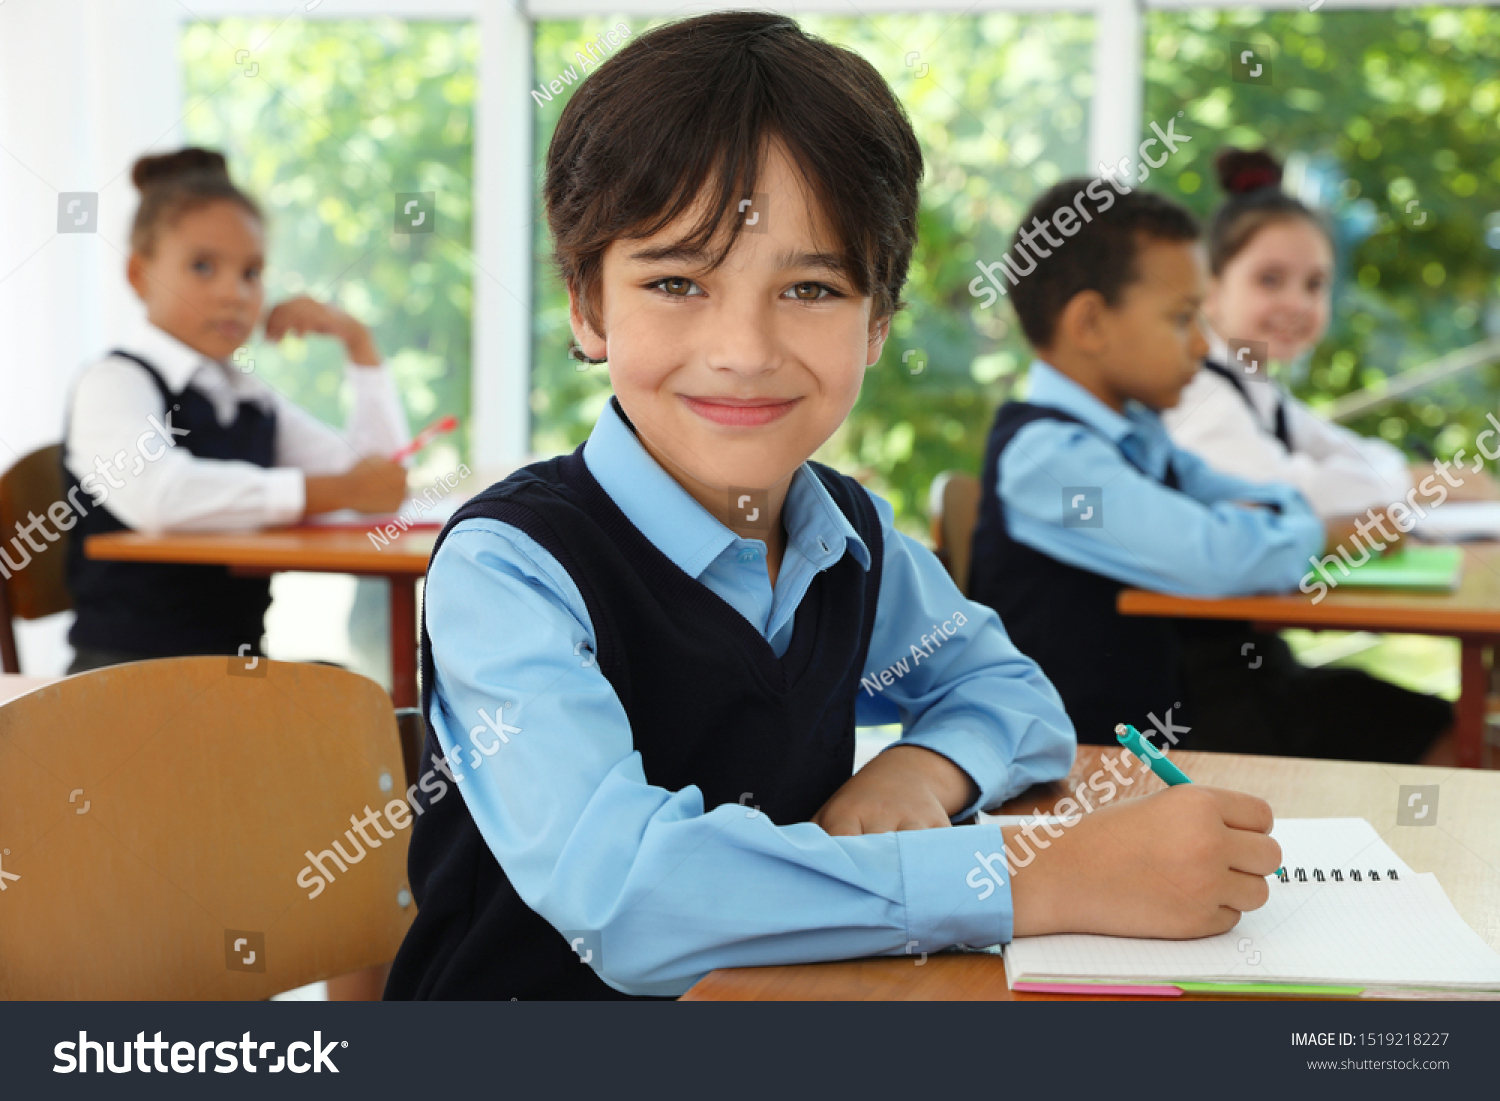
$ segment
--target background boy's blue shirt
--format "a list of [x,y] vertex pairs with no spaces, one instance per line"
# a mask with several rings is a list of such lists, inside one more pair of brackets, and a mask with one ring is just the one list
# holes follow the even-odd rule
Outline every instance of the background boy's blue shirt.
[[[1293,589],[1309,569],[1308,556],[1321,554],[1326,535],[1322,524],[1293,486],[1251,483],[1216,472],[1196,456],[1173,445],[1157,414],[1132,401],[1119,414],[1053,367],[1037,359],[1030,367],[1029,403],[1063,409],[1089,426],[1053,420],[1037,420],[1020,429],[1005,450],[998,486],[1009,533],[1015,539],[1055,559],[1136,586],[1172,593],[1217,596]],[[1099,488],[1103,522],[1097,526],[1065,525],[1064,489]],[[1180,490],[1171,490],[1161,483],[1169,460],[1179,479]],[[1234,501],[1268,503],[1276,508],[1244,508]],[[1138,469],[1121,454],[1122,449],[1143,469]]]
[[[601,947],[593,964],[607,982],[630,993],[677,994],[712,968],[929,951],[957,943],[984,945],[1011,939],[1012,913],[1008,883],[981,899],[966,878],[982,857],[1001,851],[1000,829],[982,826],[834,838],[809,822],[777,828],[754,809],[755,797],[705,813],[696,788],[673,792],[647,785],[620,699],[592,661],[592,629],[581,594],[557,561],[527,535],[496,520],[469,520],[451,531],[429,572],[424,602],[437,673],[432,718],[438,740],[465,777],[458,785],[477,826],[524,901],[559,929],[596,931]],[[1071,765],[1075,740],[1058,696],[1035,665],[1013,647],[993,611],[963,599],[934,555],[893,529],[890,506],[875,497],[886,545],[881,591],[866,673],[876,674],[904,658],[910,669],[875,696],[861,688],[856,712],[861,723],[903,721],[906,740],[946,755],[975,780],[982,805],[992,805],[1036,782],[1061,777]],[[796,472],[784,509],[788,544],[773,592],[766,573],[763,541],[741,539],[707,513],[652,460],[613,409],[607,406],[583,451],[589,470],[632,522],[673,561],[735,607],[782,653],[790,640],[794,613],[815,573],[848,552],[868,568],[870,551],[807,467]],[[968,621],[937,646],[931,637],[958,612]]]

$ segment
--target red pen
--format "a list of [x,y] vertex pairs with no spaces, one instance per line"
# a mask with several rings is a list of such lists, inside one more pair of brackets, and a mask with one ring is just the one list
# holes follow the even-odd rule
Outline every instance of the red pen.
[[405,446],[394,453],[391,457],[391,462],[400,462],[410,457],[438,436],[448,433],[456,429],[458,425],[458,418],[453,415],[448,415],[434,422],[423,429]]

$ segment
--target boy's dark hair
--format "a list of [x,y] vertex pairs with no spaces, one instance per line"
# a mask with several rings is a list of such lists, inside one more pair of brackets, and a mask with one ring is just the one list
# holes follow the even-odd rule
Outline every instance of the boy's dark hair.
[[159,230],[174,224],[186,213],[216,201],[228,201],[239,205],[262,223],[265,219],[257,203],[230,181],[224,156],[218,152],[198,147],[186,147],[170,154],[141,156],[132,167],[132,181],[142,196],[132,226],[130,239],[132,250],[146,257],[153,256]]
[[1267,149],[1251,151],[1226,146],[1215,155],[1214,165],[1220,185],[1227,197],[1212,217],[1207,237],[1209,268],[1212,275],[1221,275],[1228,264],[1263,229],[1272,224],[1299,219],[1306,220],[1323,232],[1332,246],[1333,238],[1329,225],[1317,212],[1281,189],[1282,166]]
[[[1195,241],[1201,236],[1197,221],[1188,210],[1161,195],[1136,189],[1122,195],[1111,183],[1096,178],[1077,177],[1060,181],[1036,199],[1026,213],[1011,244],[1009,255],[1035,261],[1036,268],[1023,275],[1008,291],[1026,339],[1036,350],[1050,347],[1058,319],[1071,298],[1084,291],[1096,291],[1111,308],[1119,305],[1127,285],[1138,279],[1137,256],[1146,240],[1174,242]],[[1073,211],[1072,218],[1058,220],[1064,225],[1077,223],[1078,228],[1049,251],[1051,256],[1041,257],[1023,246],[1022,229],[1037,239],[1037,225],[1053,226],[1053,215],[1066,206]],[[1079,214],[1087,209],[1089,221]]]
[[793,19],[771,13],[730,11],[664,24],[625,45],[583,82],[564,109],[548,149],[543,193],[558,275],[578,296],[583,317],[600,333],[601,257],[612,240],[649,237],[689,208],[705,185],[717,190],[716,200],[680,244],[705,251],[727,219],[731,234],[710,264],[721,265],[744,228],[740,202],[753,196],[760,159],[772,138],[782,140],[837,237],[834,246],[859,294],[873,296],[872,319],[888,316],[904,306],[901,296],[917,234],[916,217],[923,166],[920,148],[905,112],[875,68],[856,54],[804,33]]

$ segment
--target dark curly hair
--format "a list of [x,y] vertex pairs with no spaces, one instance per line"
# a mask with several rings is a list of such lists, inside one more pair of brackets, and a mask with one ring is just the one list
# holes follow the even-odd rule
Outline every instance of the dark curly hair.
[[[1133,188],[1122,195],[1098,178],[1077,177],[1060,181],[1037,198],[1022,219],[1008,255],[1035,263],[1008,291],[1026,340],[1037,350],[1051,347],[1057,321],[1070,300],[1083,291],[1096,291],[1112,307],[1119,305],[1126,287],[1140,277],[1136,260],[1146,240],[1177,242],[1197,240],[1200,236],[1199,224],[1188,210],[1161,195]],[[1081,224],[1045,257],[1033,246],[1034,255],[1026,252],[1021,232],[1040,223]],[[1085,194],[1096,201],[1087,220],[1080,221],[1078,214]],[[1060,217],[1064,207],[1072,217]]]

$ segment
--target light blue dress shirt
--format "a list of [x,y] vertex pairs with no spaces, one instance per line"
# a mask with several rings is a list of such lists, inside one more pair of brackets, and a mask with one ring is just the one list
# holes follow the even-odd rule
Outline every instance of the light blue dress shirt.
[[[1003,858],[975,877],[981,859],[1001,852],[1000,828],[982,825],[834,837],[810,822],[776,827],[748,801],[706,812],[697,787],[669,791],[647,783],[624,708],[593,660],[594,633],[580,591],[554,557],[519,529],[497,521],[470,518],[451,530],[429,570],[424,605],[436,670],[432,724],[477,827],[523,900],[557,929],[595,931],[599,948],[590,963],[606,983],[629,994],[677,995],[713,968],[935,951],[958,944],[985,946],[1010,940],[1013,914]],[[1036,665],[1013,646],[993,611],[964,598],[931,552],[894,529],[890,505],[872,495],[883,526],[884,562],[876,619],[856,714],[861,725],[901,721],[904,743],[924,746],[949,758],[975,780],[979,806],[993,806],[1032,784],[1065,776],[1077,743],[1059,697]],[[774,590],[769,581],[763,540],[740,538],[706,511],[653,460],[611,406],[606,406],[583,450],[589,471],[635,526],[678,566],[744,614],[781,655],[792,636],[794,613],[814,576],[850,553],[867,569],[871,552],[808,467],[795,471],[783,512],[788,541]]]
[[[1277,483],[1251,483],[1217,472],[1193,454],[1174,446],[1157,413],[1133,401],[1119,414],[1048,363],[1036,359],[1030,366],[1028,402],[1058,408],[1079,418],[1084,425],[1048,419],[1031,422],[1018,431],[1005,450],[996,488],[1004,505],[1007,529],[1011,537],[1057,560],[1134,586],[1175,594],[1223,596],[1293,589],[1309,568],[1309,557],[1321,554],[1326,537],[1322,523],[1295,487]],[[1083,491],[1097,492],[1102,515],[1083,524],[1084,502],[1072,510],[1071,497]],[[1169,460],[1179,479],[1179,491],[1162,485]],[[1241,507],[1236,501],[1270,505],[1275,508]]]

